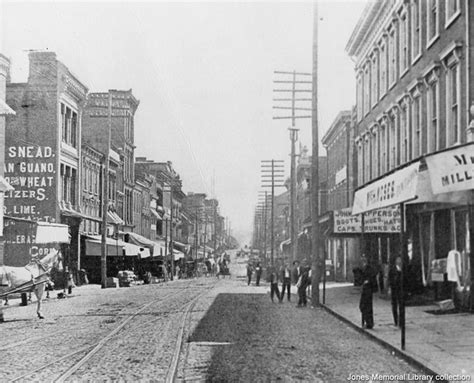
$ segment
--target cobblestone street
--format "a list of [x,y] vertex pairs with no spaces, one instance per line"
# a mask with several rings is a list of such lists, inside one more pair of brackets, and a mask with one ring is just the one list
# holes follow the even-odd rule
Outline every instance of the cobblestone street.
[[6,322],[2,324],[2,365],[0,369],[0,381],[85,381],[110,380],[135,381],[143,379],[161,381],[297,381],[326,382],[345,381],[352,375],[422,373],[380,346],[349,327],[322,310],[296,309],[293,302],[271,303],[267,292],[268,286],[248,286],[240,276],[243,264],[232,263],[231,268],[234,277],[222,279],[208,277],[127,288],[103,290],[94,285],[78,288],[73,291],[73,296],[62,300],[51,299],[44,304],[45,321],[36,319],[32,303],[26,307],[13,306],[5,310]]
[[[9,306],[4,308],[5,322],[0,325],[2,331],[0,381],[95,381],[99,380],[130,381],[146,380],[159,381],[282,381],[335,382],[352,380],[377,381],[429,382],[421,376],[431,373],[410,364],[388,349],[321,309],[295,308],[296,295],[292,295],[292,300],[272,303],[269,296],[269,284],[261,281],[261,286],[247,285],[245,274],[246,259],[233,257],[230,265],[231,277],[205,277],[176,280],[171,282],[122,288],[101,289],[99,285],[88,285],[73,289],[73,294],[64,299],[56,299],[57,290],[44,304],[44,320],[37,319],[35,303],[20,308],[18,299],[12,299]],[[357,311],[358,294],[347,307]]]

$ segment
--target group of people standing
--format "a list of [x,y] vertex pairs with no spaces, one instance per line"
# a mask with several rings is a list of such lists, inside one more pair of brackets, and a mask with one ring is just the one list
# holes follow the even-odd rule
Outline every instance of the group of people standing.
[[[378,287],[377,285],[376,274],[373,268],[369,263],[366,257],[362,256],[362,267],[361,271],[362,283],[361,294],[359,306],[362,317],[362,328],[371,329],[374,327],[373,302],[373,293],[377,291]],[[391,293],[391,301],[392,313],[395,326],[401,327],[404,319],[404,306],[402,303],[402,261],[401,257],[397,257],[393,266],[390,268],[388,277]]]
[[[273,303],[275,298],[276,297],[281,304],[282,303],[286,293],[288,302],[291,302],[291,284],[297,285],[298,299],[297,307],[305,307],[307,304],[307,291],[311,283],[311,269],[308,265],[306,260],[301,261],[301,265],[299,261],[293,261],[293,268],[290,267],[288,262],[284,263],[279,269],[275,266],[269,266],[267,272],[269,276],[270,286],[270,296]],[[262,273],[262,268],[259,262],[256,265],[254,269],[250,262],[247,266],[247,272],[248,286],[251,282],[253,273],[255,270],[256,278],[256,286],[260,286],[260,280]],[[281,282],[281,293],[279,288]]]

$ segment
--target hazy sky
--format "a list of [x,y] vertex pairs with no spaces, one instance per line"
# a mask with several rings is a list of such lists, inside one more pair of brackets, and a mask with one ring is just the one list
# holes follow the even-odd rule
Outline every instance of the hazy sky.
[[[289,163],[290,143],[288,133],[289,122],[273,121],[272,96],[274,70],[292,70],[312,72],[312,2],[187,2],[37,2],[4,0],[1,26],[3,37],[2,53],[11,59],[12,81],[26,81],[28,67],[27,50],[51,50],[92,91],[105,91],[109,89],[132,89],[140,104],[135,117],[135,132],[136,156],[144,156],[157,161],[171,161],[182,177],[185,191],[204,192],[219,199],[223,215],[229,216],[234,233],[241,237],[251,233],[254,208],[260,188],[260,159],[282,159]],[[355,79],[352,62],[343,50],[366,2],[364,1],[331,1],[320,2],[319,98],[320,138],[340,111],[350,108],[355,99]],[[300,143],[311,148],[311,120],[299,120],[297,127],[301,129]]]

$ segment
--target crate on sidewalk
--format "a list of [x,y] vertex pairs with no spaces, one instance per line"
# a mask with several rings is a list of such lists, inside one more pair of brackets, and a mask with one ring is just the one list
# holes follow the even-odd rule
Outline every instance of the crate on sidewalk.
[[106,280],[106,288],[118,288],[119,286],[119,282],[118,278],[112,277],[108,277]]

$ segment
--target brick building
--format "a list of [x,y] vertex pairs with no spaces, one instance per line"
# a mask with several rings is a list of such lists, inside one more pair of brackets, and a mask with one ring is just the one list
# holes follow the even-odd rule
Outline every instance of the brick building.
[[[467,266],[473,235],[473,218],[467,206],[472,204],[472,197],[456,176],[456,156],[461,159],[463,151],[472,153],[473,130],[469,126],[474,71],[470,67],[474,54],[469,48],[469,36],[473,36],[473,7],[471,2],[458,0],[446,1],[433,0],[387,1],[378,0],[367,5],[347,45],[347,52],[354,59],[357,79],[356,142],[358,170],[357,182],[359,187],[354,200],[354,211],[367,212],[374,207],[387,206],[405,196],[412,196],[412,201],[405,204],[407,244],[401,247],[398,233],[389,236],[373,236],[365,239],[364,251],[377,263],[387,265],[399,254],[405,254],[410,292],[414,293],[431,284],[438,276],[433,267],[438,264],[442,268],[450,250],[458,250],[463,258],[462,262],[460,295],[465,297],[467,290],[467,278],[471,273]],[[447,283],[440,283],[446,298],[455,293]],[[385,183],[393,186],[393,192],[382,195],[380,191]],[[435,188],[438,178],[446,182]],[[442,166],[434,167],[429,164],[438,161]]]
[[[124,231],[132,232],[134,224],[133,218],[133,192],[135,183],[134,166],[134,116],[139,104],[138,100],[134,97],[131,90],[112,90],[108,92],[90,93],[85,108],[83,119],[83,141],[102,153],[106,153],[113,148],[120,156],[120,167],[116,175],[116,204],[115,208],[119,216],[124,222],[123,227]],[[111,101],[112,120],[111,125],[110,146],[108,141],[109,123],[109,97]]]
[[[73,269],[77,268],[79,253],[79,229],[82,217],[80,205],[81,118],[88,89],[65,65],[58,60],[54,52],[30,52],[29,57],[29,75],[26,83],[7,83],[7,103],[16,111],[16,116],[8,118],[7,122],[5,142],[6,153],[5,164],[5,177],[15,190],[5,193],[5,212],[12,217],[63,223],[69,225],[71,238],[70,245],[63,248],[66,264]],[[30,254],[23,252],[14,252],[14,246],[20,244],[13,241],[5,248],[5,263],[11,265],[23,265],[28,263]],[[48,248],[44,246],[38,246],[33,250],[40,254],[47,252]]]
[[322,138],[322,143],[326,150],[327,156],[328,175],[327,184],[327,213],[331,223],[325,242],[327,278],[339,281],[352,280],[352,269],[357,265],[359,252],[358,235],[345,231],[338,226],[334,226],[334,220],[339,218],[345,214],[350,215],[351,211],[354,189],[355,174],[354,163],[354,143],[352,117],[352,111],[342,111],[337,116]]
[[6,89],[6,84],[9,73],[10,64],[8,59],[0,53],[0,265],[3,265],[4,255],[3,226],[4,224],[3,219],[4,193],[11,187],[4,178],[5,152],[5,119],[7,115],[14,115],[14,111],[5,103]]

